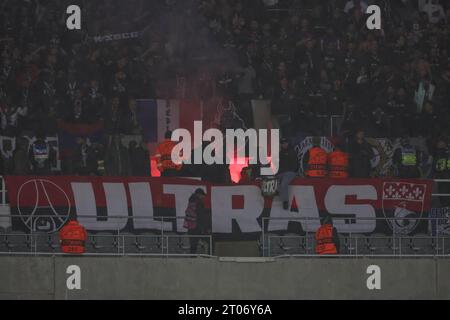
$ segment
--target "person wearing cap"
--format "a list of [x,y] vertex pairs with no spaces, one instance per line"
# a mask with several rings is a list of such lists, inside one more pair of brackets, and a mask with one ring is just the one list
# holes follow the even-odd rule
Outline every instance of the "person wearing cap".
[[280,178],[280,195],[283,205],[284,210],[288,209],[289,205],[288,201],[289,201],[288,189],[289,185],[292,181],[297,176],[298,170],[298,160],[294,150],[290,147],[288,139],[282,138],[280,141],[279,164],[279,168],[277,176]]
[[210,229],[209,216],[205,208],[204,203],[205,198],[206,194],[203,189],[197,188],[194,193],[190,196],[187,207],[185,213],[184,226],[187,230],[188,235],[191,235],[190,240],[190,253],[194,255],[197,251],[197,247],[199,242],[201,238],[199,236],[211,233]]
[[328,214],[321,218],[321,225],[317,231],[315,235],[316,245],[316,254],[339,254],[340,243],[338,234],[336,229],[333,225],[332,216]]

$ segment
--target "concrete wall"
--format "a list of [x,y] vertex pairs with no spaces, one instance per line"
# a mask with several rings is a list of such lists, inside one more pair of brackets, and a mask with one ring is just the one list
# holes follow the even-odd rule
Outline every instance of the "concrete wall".
[[[266,260],[255,258],[244,259],[121,257],[74,257],[68,256],[46,257],[22,257],[0,256],[0,298],[19,299],[189,299],[421,299],[450,298],[450,276],[447,271],[450,267],[450,260],[427,258],[415,259],[345,258],[290,258],[274,260]],[[81,290],[68,290],[66,283],[67,277],[66,270],[69,265],[78,265],[81,270]],[[381,290],[368,290],[366,283],[369,276],[366,272],[369,265],[378,265],[381,269]]]

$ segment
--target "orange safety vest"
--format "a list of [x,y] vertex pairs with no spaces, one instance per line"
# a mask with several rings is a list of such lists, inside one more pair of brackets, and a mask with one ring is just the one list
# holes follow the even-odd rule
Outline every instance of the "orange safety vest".
[[348,169],[349,163],[348,154],[339,150],[336,150],[328,154],[329,177],[332,178],[348,178]]
[[336,246],[333,242],[333,226],[330,224],[323,224],[317,231],[315,236],[316,240],[316,253],[319,254],[337,254],[337,250]]
[[327,154],[325,150],[319,147],[314,147],[309,150],[309,155],[308,168],[305,174],[309,177],[326,177],[327,173]]
[[85,249],[85,242],[87,238],[87,233],[84,227],[77,222],[79,221],[71,221],[61,229],[59,233],[60,240],[61,244],[61,248],[62,252],[67,253],[72,253],[77,254],[84,253]]
[[157,162],[157,166],[158,170],[162,172],[167,169],[173,169],[180,170],[182,166],[181,165],[181,164],[178,165],[172,162],[171,154],[173,149],[177,143],[168,139],[166,139],[161,143],[157,146],[155,157]]

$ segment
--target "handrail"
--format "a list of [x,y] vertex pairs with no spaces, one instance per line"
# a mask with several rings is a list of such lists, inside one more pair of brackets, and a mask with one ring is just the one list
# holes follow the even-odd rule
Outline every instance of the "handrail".
[[[212,256],[212,235],[168,235],[164,236],[155,234],[149,235],[136,235],[122,234],[91,234],[88,238],[89,244],[96,249],[102,249],[103,245],[98,246],[94,241],[100,238],[104,238],[114,240],[109,248],[117,247],[117,252],[86,252],[82,255],[102,255],[106,254],[115,256],[120,255],[124,256],[133,254],[138,255],[172,256],[182,255],[195,256],[200,256],[204,255],[208,256]],[[56,250],[60,248],[59,241],[55,243],[51,243],[47,242],[47,248],[52,248],[53,252],[46,252],[38,251],[38,239],[45,236],[49,242],[50,238],[50,234],[38,233],[30,234],[8,233],[0,233],[3,239],[0,240],[9,243],[8,238],[11,237],[24,237],[25,241],[20,244],[29,246],[29,250],[23,251],[11,251],[9,250],[4,252],[0,250],[0,254],[8,254],[12,253],[17,254],[36,254],[40,253],[57,254]],[[182,238],[189,239],[193,238],[208,239],[208,248],[209,254],[201,253],[197,254],[173,253],[169,252],[169,238]],[[161,252],[142,252],[138,253],[134,252],[130,252],[126,251],[125,238],[139,238],[144,239],[153,238],[160,239]]]
[[[150,217],[136,216],[132,216],[128,215],[109,215],[105,217],[110,221],[116,219],[125,220],[150,220],[160,222],[159,234],[153,236],[159,237],[167,242],[170,237],[188,237],[194,235],[189,235],[183,234],[184,230],[180,230],[172,231],[178,233],[173,235],[165,235],[164,222],[175,222],[186,217],[182,216],[154,216]],[[447,219],[443,217],[364,217],[350,216],[341,217],[337,215],[332,217],[335,220],[346,220],[350,219],[354,221],[385,221],[389,222],[405,220],[428,221],[441,221]],[[300,221],[318,221],[321,217],[262,217],[261,222],[262,226],[261,230],[262,236],[262,247],[263,255],[266,255],[266,245],[265,241],[266,237],[266,221],[277,220]],[[436,255],[441,251],[444,252],[444,240],[449,237],[437,234],[429,237],[435,239],[437,244]],[[2,193],[0,206],[7,206],[6,199],[6,186],[3,177],[0,176],[0,183],[1,181],[0,192]],[[396,228],[394,228],[391,239],[394,247],[397,241],[402,238],[402,234],[397,234]],[[19,218],[23,219],[24,215],[12,214],[1,214],[0,219],[7,218]],[[169,252],[169,248],[162,243],[162,250],[160,255],[174,255]],[[76,217],[87,219],[98,219],[98,216],[81,214]],[[209,248],[211,254],[212,252],[212,235],[198,235],[198,237],[209,237]],[[450,197],[450,194],[432,193],[431,197]],[[434,179],[434,183],[450,183],[450,179]],[[393,256],[401,255],[401,248],[402,244],[400,240],[398,248],[393,249],[394,252],[399,252]],[[56,215],[40,215],[30,218],[46,218],[44,217],[54,218]],[[122,243],[127,235],[122,235],[119,229],[114,236],[122,237]],[[44,232],[33,231],[31,227],[31,239],[36,233],[41,234]],[[344,232],[341,234],[349,234],[351,239],[352,232]],[[122,254],[127,254],[125,248],[122,248]],[[120,249],[118,245],[118,255]],[[132,235],[138,237],[141,235]],[[102,235],[94,235],[98,237]],[[34,253],[37,254],[36,250]]]

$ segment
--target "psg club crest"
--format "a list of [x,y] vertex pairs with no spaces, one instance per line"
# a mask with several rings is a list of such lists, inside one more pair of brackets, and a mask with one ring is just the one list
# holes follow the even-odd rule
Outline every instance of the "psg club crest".
[[396,235],[404,235],[409,234],[415,230],[423,214],[427,184],[410,183],[406,182],[383,182],[382,207],[383,213],[387,220],[389,226]]
[[27,181],[20,186],[17,196],[17,210],[24,225],[30,230],[34,232],[46,232],[50,233],[58,230],[65,224],[68,219],[71,208],[69,197],[63,189],[53,182],[45,179],[33,179]]

